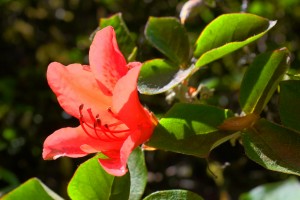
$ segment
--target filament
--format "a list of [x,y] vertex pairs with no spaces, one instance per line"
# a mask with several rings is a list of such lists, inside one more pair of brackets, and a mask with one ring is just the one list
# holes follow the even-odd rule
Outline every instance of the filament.
[[[100,118],[99,119],[99,114],[93,115],[91,108],[89,108],[86,110],[89,116],[89,118],[92,122],[92,125],[88,123],[85,121],[82,113],[84,105],[82,103],[79,107],[79,113],[80,117],[79,118],[80,124],[84,132],[90,137],[94,139],[100,140],[104,140],[105,139],[101,138],[101,134],[102,134],[109,139],[107,141],[117,140],[121,140],[124,139],[119,137],[115,134],[121,133],[125,133],[130,131],[130,129],[116,130],[111,130],[111,128],[115,127],[115,128],[122,124],[124,124],[120,121],[110,124],[106,124],[102,125],[102,122]],[[110,107],[106,110],[113,115],[114,116],[116,115],[111,111]],[[92,129],[94,131],[90,131],[86,128]]]

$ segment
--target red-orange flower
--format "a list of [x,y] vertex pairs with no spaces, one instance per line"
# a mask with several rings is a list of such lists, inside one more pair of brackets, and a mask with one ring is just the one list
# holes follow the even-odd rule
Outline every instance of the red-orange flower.
[[109,173],[116,176],[122,176],[127,172],[126,165],[128,158],[134,148],[148,140],[151,135],[155,125],[156,119],[151,113],[140,104],[137,89],[137,78],[142,64],[138,62],[127,63],[119,49],[117,43],[115,33],[112,27],[107,27],[97,32],[91,45],[89,53],[89,57],[90,65],[73,64],[66,66],[56,62],[51,63],[48,67],[47,74],[48,84],[56,95],[59,103],[64,110],[69,114],[79,119],[80,125],[77,127],[69,127],[60,129],[56,131],[47,138],[44,143],[43,156],[44,159],[55,159],[62,156],[75,157],[81,157],[90,153],[101,152],[109,158],[105,159],[99,159],[100,164]]

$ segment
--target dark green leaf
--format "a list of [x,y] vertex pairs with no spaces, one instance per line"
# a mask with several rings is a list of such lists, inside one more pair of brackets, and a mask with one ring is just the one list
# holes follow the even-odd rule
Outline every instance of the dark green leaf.
[[177,18],[169,17],[163,17],[159,18],[155,17],[150,17],[147,23],[145,30],[145,35],[148,41],[156,48],[166,56],[178,66],[185,68],[187,63],[189,59],[189,54],[190,50],[188,37],[185,29],[181,23],[179,22]]
[[249,192],[241,195],[239,199],[242,200],[293,200],[300,199],[300,185],[298,181],[295,177],[292,177],[287,180],[281,182],[265,184],[257,187],[253,189]]
[[185,190],[167,190],[163,191],[159,191],[151,194],[143,199],[144,200],[203,200],[203,198],[196,194],[192,192]]
[[282,81],[280,84],[280,94],[279,107],[280,117],[283,124],[284,125],[294,129],[300,132],[300,84],[300,80],[292,80],[288,81]]
[[196,43],[196,47],[194,53],[194,57],[199,58],[196,63],[196,67],[201,67],[209,63],[222,57],[227,54],[232,52],[254,41],[261,37],[271,29],[276,23],[276,21],[270,21],[266,19],[252,14],[240,13],[235,13],[233,14],[226,14],[222,15],[211,22],[203,31],[199,37]]
[[207,5],[211,7],[215,7],[216,5],[216,0],[204,0],[204,1]]
[[147,182],[147,171],[145,161],[144,154],[140,147],[137,147],[131,154],[128,161],[128,166],[130,174],[130,194],[129,199],[132,200],[139,200],[141,199],[145,189]]
[[241,86],[240,99],[240,103],[242,108],[245,113],[253,113],[260,114],[263,109],[273,94],[277,87],[279,82],[282,78],[286,71],[288,66],[287,61],[289,57],[289,51],[285,48],[280,49],[272,52],[262,54],[256,57],[253,63],[250,65],[245,74]]
[[115,30],[117,39],[118,45],[121,51],[127,60],[129,60],[129,59],[136,50],[135,48],[135,44],[125,23],[122,17],[122,13],[118,13],[108,18],[101,18],[100,21],[100,27],[101,29],[108,26],[112,26],[114,29]]
[[[106,192],[111,192],[109,198],[109,200],[123,200],[128,198],[129,200],[130,186],[130,177],[129,173],[126,173],[124,176],[120,177],[114,177],[113,184],[111,190]],[[104,199],[101,196],[97,198],[100,199]],[[102,186],[103,182],[101,185],[97,185],[99,186],[97,187]]]
[[298,156],[299,152],[300,142],[300,133],[294,131],[283,127],[279,125],[269,122],[265,119],[261,119],[251,128],[244,131],[242,138],[245,150],[248,157],[254,161],[268,169],[285,173],[292,174],[300,175],[300,157]]
[[[0,179],[2,183],[2,187],[1,186],[0,190],[2,194],[12,190],[12,189],[16,187],[20,184],[16,176],[13,172],[1,167],[0,168]],[[4,131],[3,133],[2,137],[4,135]],[[3,184],[4,182],[5,184]],[[0,195],[1,197],[1,193]],[[4,185],[4,188],[3,186]]]
[[207,157],[210,151],[217,146],[231,138],[233,136],[233,132],[218,131],[218,127],[225,119],[232,114],[227,110],[224,110],[213,106],[190,104],[176,104],[160,121],[147,145],[160,149],[202,157]]
[[138,89],[140,93],[144,94],[148,94],[148,95],[161,93],[166,91],[174,87],[185,79],[191,74],[194,67],[191,67],[187,69],[183,70],[176,67],[176,65],[166,60],[160,59],[153,59],[155,60],[151,60],[144,63],[140,72],[138,82]]
[[115,177],[107,173],[100,165],[98,161],[99,154],[80,165],[78,169],[77,169],[68,186],[68,194],[72,200],[93,199],[113,200],[118,199],[128,199],[129,195],[130,187],[130,177],[129,173],[121,177]]
[[0,199],[5,200],[20,200],[29,199],[33,200],[37,199],[48,200],[62,200],[62,198],[60,197],[45,185],[38,179],[36,178],[32,178],[27,181]]

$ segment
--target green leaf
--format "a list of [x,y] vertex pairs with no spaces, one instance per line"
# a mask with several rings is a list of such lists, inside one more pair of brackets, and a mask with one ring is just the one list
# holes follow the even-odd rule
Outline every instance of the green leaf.
[[286,71],[288,67],[287,61],[289,57],[289,52],[286,48],[282,48],[271,52],[262,54],[256,57],[252,64],[250,65],[245,74],[241,85],[240,92],[240,103],[242,108],[245,113],[253,113],[260,114],[263,109],[268,102],[275,91],[277,87],[279,82],[282,78]]
[[125,23],[122,17],[122,13],[118,13],[108,18],[101,18],[100,21],[100,27],[101,29],[108,26],[112,26],[114,29],[115,30],[117,39],[118,45],[121,51],[127,60],[128,61],[131,56],[135,53],[136,54],[135,44]]
[[147,170],[145,162],[145,160],[143,152],[140,147],[137,147],[131,154],[128,161],[128,166],[130,174],[130,194],[129,199],[132,200],[139,200],[141,199],[145,189],[147,182],[147,178],[148,178],[147,174]]
[[32,178],[27,181],[18,187],[1,198],[3,200],[17,200],[30,199],[35,200],[33,199],[53,200],[62,200],[62,198],[60,197],[45,185],[38,179],[36,178]]
[[[130,189],[130,177],[129,173],[128,173],[121,177],[114,177],[114,179],[113,184],[111,189],[111,193],[109,197],[110,200],[123,200],[125,197],[126,199],[129,197]],[[102,199],[102,197],[98,197],[98,199]],[[99,188],[99,185],[98,186]]]
[[236,13],[232,14],[225,14],[220,16],[211,22],[203,31],[196,42],[196,46],[194,52],[194,57],[199,58],[196,63],[196,67],[201,67],[226,55],[258,39],[268,32],[276,23],[276,21],[270,21],[266,19],[252,14],[240,13]]
[[165,150],[202,157],[207,157],[210,151],[217,146],[231,138],[234,132],[219,131],[218,126],[228,117],[232,114],[227,110],[221,109],[216,107],[204,105],[188,104],[181,103],[179,104],[175,104],[167,114],[159,122],[158,126],[156,127],[152,136],[147,144],[149,146]]
[[299,152],[300,142],[300,133],[294,131],[283,127],[279,125],[272,123],[264,119],[260,119],[253,127],[244,131],[242,135],[242,139],[247,156],[254,161],[268,169],[285,173],[291,174],[300,175],[300,157],[298,156]]
[[300,132],[300,84],[300,80],[291,80],[287,81],[282,81],[280,84],[279,109],[281,121],[282,121],[283,125],[287,126],[296,130]]
[[154,59],[144,63],[140,72],[138,80],[138,89],[140,93],[150,95],[162,93],[174,87],[188,77],[192,72],[194,68],[193,66],[184,70],[176,67],[176,65],[166,60],[160,59]]
[[[9,191],[10,191],[15,188],[20,184],[16,176],[13,172],[1,167],[0,168],[0,179],[2,183],[2,185],[0,189],[0,197],[2,192],[2,194],[3,194]],[[3,183],[5,183],[4,186],[3,188]],[[3,133],[2,137],[4,135],[4,131]]]
[[251,190],[250,192],[242,194],[239,199],[240,200],[289,200],[293,200],[300,199],[300,184],[296,178],[292,177],[287,180],[281,182],[265,184],[257,187]]
[[177,18],[171,17],[163,17],[159,18],[155,17],[150,17],[147,23],[145,30],[145,35],[147,40],[156,48],[162,53],[166,56],[178,66],[181,66],[181,68],[185,68],[187,63],[189,59],[189,54],[190,50],[188,36],[186,31],[183,25],[179,22]]
[[203,200],[203,198],[196,194],[192,192],[185,190],[167,190],[163,191],[159,191],[151,194],[143,199],[144,200]]
[[120,199],[120,200],[124,199],[128,199],[129,195],[130,187],[130,177],[129,173],[121,177],[115,177],[107,173],[100,165],[98,161],[99,154],[80,165],[69,183],[68,188],[68,194],[72,200],[92,199],[115,200]]

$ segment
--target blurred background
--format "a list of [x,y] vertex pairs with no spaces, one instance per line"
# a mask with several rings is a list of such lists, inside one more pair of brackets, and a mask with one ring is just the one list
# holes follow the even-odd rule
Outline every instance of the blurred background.
[[[75,159],[63,158],[53,161],[44,161],[41,156],[43,142],[53,131],[62,127],[78,125],[78,121],[73,119],[65,113],[59,106],[54,95],[47,84],[45,76],[48,64],[52,61],[57,61],[66,65],[73,63],[88,63],[89,36],[98,27],[100,18],[121,12],[126,23],[136,41],[139,51],[136,59],[142,62],[162,55],[145,41],[143,30],[149,16],[179,16],[180,9],[185,1],[175,0],[41,0],[0,0],[0,138],[0,196],[32,177],[38,177],[48,186],[63,197],[68,198],[66,192],[67,184],[79,164],[89,158]],[[238,90],[244,69],[254,56],[258,53],[286,46],[293,54],[291,71],[299,70],[300,54],[299,48],[300,32],[300,4],[298,0],[276,0],[272,1],[254,0],[217,0],[215,7],[205,6],[186,21],[186,27],[190,37],[190,43],[194,43],[202,29],[212,20],[219,15],[225,13],[247,11],[274,20],[278,20],[277,25],[266,36],[250,46],[223,58],[211,64],[205,71],[201,71],[195,75],[196,83],[211,78],[218,81],[213,83],[215,91],[214,95],[208,99],[209,103],[239,112],[238,99]],[[228,142],[213,150],[208,160],[162,151],[146,152],[146,159],[149,172],[149,181],[145,194],[160,190],[181,188],[191,190],[201,195],[206,199],[219,199],[220,196],[224,198],[228,195],[233,199],[237,199],[239,195],[260,184],[286,179],[287,175],[268,171],[246,158],[242,146],[237,143],[234,147]],[[142,102],[157,114],[166,112],[172,106],[166,102],[164,94],[150,97],[142,96]],[[264,113],[268,119],[278,122],[277,99],[275,94]]]

